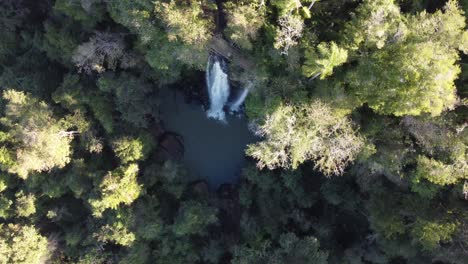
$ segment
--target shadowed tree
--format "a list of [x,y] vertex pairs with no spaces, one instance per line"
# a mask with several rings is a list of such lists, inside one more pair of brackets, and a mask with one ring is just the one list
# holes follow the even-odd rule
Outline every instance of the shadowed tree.
[[175,219],[173,227],[173,231],[176,235],[181,236],[200,233],[205,231],[206,227],[213,224],[217,223],[218,220],[216,215],[218,210],[197,202],[187,202],[183,203]]
[[235,264],[265,264],[274,263],[283,264],[287,263],[308,264],[312,263],[317,264],[326,264],[328,255],[326,252],[319,250],[319,243],[317,239],[313,237],[298,238],[294,233],[284,233],[279,239],[277,248],[269,241],[263,241],[263,245],[261,245],[257,248],[255,248],[244,246],[236,247],[234,251],[234,257],[232,263]]
[[90,74],[94,71],[100,73],[101,73],[107,70],[115,70],[120,60],[124,57],[125,53],[124,52],[125,46],[122,35],[101,32],[97,32],[89,41],[78,46],[74,52],[72,59],[79,71]]
[[115,107],[122,115],[122,119],[136,127],[147,128],[150,122],[149,118],[157,118],[158,114],[157,107],[158,103],[158,99],[151,95],[152,88],[150,84],[144,80],[136,77],[133,75],[125,73],[117,77],[111,74],[102,76],[98,81],[98,86],[101,91],[115,95]]

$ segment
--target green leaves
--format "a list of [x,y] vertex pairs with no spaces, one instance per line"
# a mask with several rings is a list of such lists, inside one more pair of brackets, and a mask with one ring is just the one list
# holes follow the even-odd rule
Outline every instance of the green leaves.
[[417,159],[416,170],[412,178],[412,190],[425,197],[432,198],[438,190],[445,186],[452,185],[460,183],[464,180],[468,179],[468,175],[467,171],[468,167],[466,161],[458,160],[451,164],[445,164],[437,160],[423,156],[419,156]]
[[274,247],[270,241],[264,241],[264,243],[257,248],[250,248],[246,246],[237,247],[234,252],[234,258],[232,262],[233,264],[268,263],[287,263],[291,260],[291,263],[304,264],[312,263],[317,264],[323,264],[327,263],[328,253],[324,252],[319,249],[319,243],[317,239],[313,237],[298,238],[294,233],[284,233],[279,239],[279,246]]
[[398,116],[407,115],[419,115],[423,113],[429,113],[435,116],[440,114],[445,110],[453,108],[457,100],[454,82],[460,70],[456,64],[457,56],[452,50],[444,50],[439,44],[427,42],[423,43],[413,43],[397,44],[375,52],[369,56],[362,58],[355,70],[351,71],[347,76],[353,91],[362,102],[367,102],[371,108],[382,114],[393,114]]
[[332,111],[329,106],[319,101],[315,101],[294,105],[279,106],[271,115],[266,117],[265,124],[259,126],[256,133],[266,139],[262,141],[248,146],[246,153],[258,160],[258,168],[266,167],[272,169],[280,167],[296,169],[299,165],[307,160],[313,160],[317,169],[327,175],[342,174],[347,165],[355,159],[363,145],[364,141],[354,130],[351,123],[347,118],[339,116]]
[[463,167],[458,167],[457,164],[451,165],[446,165],[439,161],[422,156],[420,156],[417,161],[416,178],[424,178],[429,181],[435,184],[443,186],[456,183],[459,179],[468,178],[468,175],[463,175],[466,173]]
[[151,148],[152,142],[144,139],[140,137],[136,138],[126,137],[115,139],[112,143],[114,151],[122,163],[122,164],[126,164],[130,162],[133,162],[146,159],[148,152]]
[[290,48],[298,44],[300,37],[301,39],[303,29],[304,27],[304,23],[301,17],[294,15],[286,15],[279,18],[278,21],[279,26],[276,30],[276,33],[274,47],[277,49],[281,50],[281,54],[287,55]]
[[444,12],[438,11],[433,14],[421,13],[417,15],[403,16],[392,0],[382,0],[380,1],[367,1],[362,4],[355,20],[351,22],[347,30],[350,39],[355,41],[350,47],[358,52],[358,66],[347,74],[347,79],[355,96],[379,113],[389,115],[420,115],[424,113],[429,113],[434,116],[440,115],[443,111],[453,108],[457,102],[456,90],[454,82],[460,72],[460,68],[456,63],[459,57],[457,51],[461,46],[464,50],[466,37],[464,17],[454,1],[449,1],[446,6]]
[[214,28],[212,12],[214,8],[213,4],[207,1],[199,2],[194,1],[182,2],[172,1],[167,3],[142,0],[136,1],[127,1],[114,0],[106,2],[111,16],[115,21],[124,25],[132,32],[138,36],[138,48],[144,55],[147,62],[156,72],[155,72],[161,82],[166,83],[174,82],[180,76],[183,65],[202,70],[205,66],[208,55],[207,46]]
[[254,46],[252,42],[257,38],[259,29],[262,27],[265,22],[265,10],[263,6],[258,6],[254,4],[246,4],[242,5],[238,4],[237,5],[231,2],[227,2],[225,5],[227,12],[227,18],[228,22],[225,31],[230,39],[243,49],[252,50]]
[[401,14],[399,7],[396,5],[394,0],[365,0],[357,9],[357,13],[354,20],[347,25],[346,36],[347,39],[351,48],[355,49],[362,45],[366,48],[374,48],[381,49],[389,42],[396,41],[405,36],[405,25],[402,23],[404,19]]
[[39,234],[37,230],[32,226],[15,224],[0,224],[0,253],[0,263],[31,264],[38,264],[43,263],[43,260],[46,259],[48,252],[47,243],[48,245],[47,239]]
[[157,14],[158,14],[165,24],[169,40],[180,40],[185,43],[192,45],[206,45],[210,39],[215,26],[209,16],[205,15],[203,8],[209,8],[210,6],[203,2],[189,1],[190,5],[179,4],[175,1],[168,2],[170,3],[155,2],[155,9]]
[[217,223],[217,211],[216,209],[197,202],[187,202],[183,203],[175,219],[173,227],[173,232],[178,236],[182,236],[200,233],[200,232],[204,232],[206,227],[213,224]]
[[448,222],[434,222],[418,219],[415,223],[411,233],[413,237],[415,242],[420,244],[424,250],[429,251],[434,249],[439,246],[439,243],[444,242],[450,241],[452,236],[457,229],[457,224]]
[[103,5],[98,3],[99,1],[86,1],[78,1],[56,0],[53,8],[55,12],[59,12],[65,14],[82,23],[86,26],[92,28],[96,24],[104,19],[105,9]]
[[[150,121],[148,117],[157,118],[157,108],[158,100],[150,95],[152,89],[149,83],[142,79],[130,74],[125,73],[117,77],[111,74],[102,76],[98,81],[98,86],[101,91],[115,95],[115,107],[122,115],[122,119],[136,127],[147,128]],[[105,113],[100,113],[102,107],[102,111],[106,110],[105,105],[95,107],[99,114],[102,115]],[[103,124],[111,128],[111,122],[106,120]]]
[[100,230],[95,234],[93,235],[96,237],[97,241],[104,242],[112,241],[119,245],[125,246],[129,246],[132,245],[135,240],[135,235],[127,230],[127,228],[120,223],[115,221],[114,225],[106,225],[100,228]]
[[107,209],[117,209],[120,204],[130,205],[139,197],[143,190],[142,186],[137,181],[136,177],[138,173],[138,165],[134,164],[130,164],[126,166],[118,168],[112,172],[108,172],[104,177],[100,185],[99,184],[100,199],[90,199],[89,202],[93,209],[93,214],[99,217]]
[[303,74],[307,77],[313,78],[313,79],[320,75],[320,79],[324,79],[329,76],[333,74],[333,70],[334,68],[343,64],[347,61],[348,57],[348,53],[346,49],[340,48],[335,42],[327,43],[321,42],[316,48],[316,50],[312,50],[310,49],[305,52],[305,61],[302,67]]
[[32,194],[26,194],[25,195],[23,191],[21,191],[16,194],[15,206],[16,204],[16,214],[21,217],[26,217],[30,216],[36,212],[35,201],[36,201],[36,197]]
[[[8,168],[9,172],[18,174],[22,178],[27,178],[30,172],[38,172],[47,171],[56,168],[63,168],[70,160],[71,151],[70,144],[72,137],[67,135],[66,128],[58,120],[53,117],[53,113],[44,102],[41,102],[27,94],[13,90],[6,90],[3,94],[3,98],[7,101],[5,113],[5,116],[1,118],[0,122],[9,129],[9,133],[12,140],[10,143],[14,145],[16,159]],[[8,155],[4,152],[4,159],[8,160]],[[5,162],[4,166],[10,162]]]

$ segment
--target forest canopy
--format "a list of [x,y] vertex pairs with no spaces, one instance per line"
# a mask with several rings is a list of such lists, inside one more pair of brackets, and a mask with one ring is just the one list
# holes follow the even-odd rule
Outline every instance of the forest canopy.
[[[0,264],[74,263],[79,264],[189,264],[261,264],[333,264],[468,263],[468,59],[467,0],[184,0],[0,0]],[[183,137],[165,127],[162,105],[174,103],[163,91],[178,91],[188,102],[206,110],[210,101],[204,77],[214,57],[222,63],[234,95],[244,94],[238,114],[256,140],[244,147],[238,181],[212,187],[202,174],[196,180],[183,158],[185,148]]]

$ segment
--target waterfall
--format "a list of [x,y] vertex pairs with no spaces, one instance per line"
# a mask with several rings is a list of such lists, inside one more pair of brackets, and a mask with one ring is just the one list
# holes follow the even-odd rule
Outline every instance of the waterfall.
[[225,121],[225,116],[224,107],[228,99],[230,91],[229,82],[227,73],[223,71],[224,62],[220,59],[214,56],[211,56],[208,61],[206,73],[206,82],[207,84],[210,103],[209,109],[207,112],[207,116],[221,121]]
[[253,85],[250,81],[246,88],[244,88],[242,92],[239,96],[230,106],[230,111],[233,112],[239,112],[239,109],[240,107],[243,103]]

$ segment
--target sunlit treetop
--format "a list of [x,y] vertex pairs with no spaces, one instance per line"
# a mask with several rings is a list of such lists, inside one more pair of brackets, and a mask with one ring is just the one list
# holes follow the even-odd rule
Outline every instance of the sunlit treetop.
[[383,48],[387,42],[396,40],[405,34],[405,29],[404,18],[394,0],[365,0],[357,9],[354,19],[347,26],[347,37],[355,46],[351,47],[356,48],[360,46],[360,45],[371,48]]
[[93,214],[98,217],[101,217],[103,212],[107,209],[117,209],[120,204],[128,205],[132,204],[140,195],[143,189],[141,185],[138,183],[136,178],[138,173],[138,165],[133,163],[126,166],[119,167],[113,171],[107,173],[104,177],[99,187],[100,198],[98,199],[93,198],[88,201],[93,209]]
[[48,242],[46,238],[40,235],[34,226],[25,226],[18,224],[0,224],[0,263],[30,264],[38,264],[43,263],[47,260],[48,252],[48,247],[47,249]]
[[337,114],[326,104],[319,101],[294,105],[282,105],[265,118],[264,124],[258,127],[256,133],[266,138],[262,141],[248,146],[246,153],[258,160],[257,165],[261,168],[266,167],[270,169],[274,169],[279,167],[296,169],[301,164],[308,160],[313,160],[317,169],[327,175],[337,175],[342,174],[347,165],[353,161],[364,145],[364,140],[355,130],[350,120]]
[[204,45],[209,41],[214,30],[214,24],[213,19],[209,13],[204,12],[209,6],[208,1],[187,1],[191,4],[178,4],[177,1],[171,1],[168,3],[159,2],[155,4],[155,8],[156,12],[165,25],[165,27],[169,40],[179,40],[191,45]]
[[455,1],[448,1],[443,10],[430,14],[423,12],[416,15],[402,15],[393,1],[389,0],[380,1],[365,1],[358,10],[358,14],[347,29],[347,34],[353,37],[354,43],[350,47],[357,50],[351,56],[358,61],[358,66],[348,72],[346,80],[350,84],[352,94],[381,114],[406,115],[419,115],[423,113],[429,113],[434,116],[440,115],[445,110],[454,108],[458,101],[456,94],[455,80],[460,72],[460,68],[457,64],[459,57],[459,50],[466,52],[468,40],[463,13],[459,8]]
[[70,145],[72,133],[66,131],[66,126],[64,120],[59,120],[54,117],[52,112],[46,104],[25,93],[13,90],[6,90],[3,94],[3,99],[6,100],[5,113],[0,122],[9,129],[10,142],[14,147],[14,153],[13,154],[15,162],[8,168],[9,172],[18,174],[21,178],[26,178],[30,172],[37,172],[48,171],[54,168],[63,168],[70,160],[71,149]]

